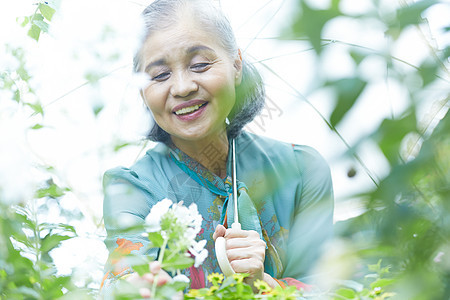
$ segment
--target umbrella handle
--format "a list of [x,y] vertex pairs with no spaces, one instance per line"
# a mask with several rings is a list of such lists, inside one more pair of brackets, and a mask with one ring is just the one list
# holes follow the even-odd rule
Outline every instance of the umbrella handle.
[[[215,242],[215,246],[216,256],[218,263],[223,274],[227,277],[231,276],[231,275],[235,274],[235,272],[232,267],[227,257],[226,248],[226,241],[224,237],[218,237]],[[240,230],[242,228],[241,227],[240,223],[233,223],[232,225],[232,229],[236,229]]]

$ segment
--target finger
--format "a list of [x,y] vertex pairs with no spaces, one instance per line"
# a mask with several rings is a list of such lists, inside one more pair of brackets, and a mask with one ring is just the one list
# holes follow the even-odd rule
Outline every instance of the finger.
[[217,225],[216,229],[213,235],[213,239],[214,241],[219,237],[224,237],[226,232],[226,228],[222,225],[218,224],[220,225]]
[[161,272],[157,274],[147,273],[142,276],[142,280],[146,281],[149,284],[153,284],[154,281],[157,280],[157,285],[160,286],[165,284],[172,280],[172,279],[165,271],[161,271]]
[[266,244],[263,240],[259,239],[245,238],[227,238],[226,243],[226,249],[247,248],[255,248],[253,247],[262,248],[265,252]]
[[142,279],[149,283],[150,284],[152,284],[154,280],[155,276],[154,274],[150,273],[144,273],[146,274],[142,275]]
[[151,293],[150,289],[143,287],[139,289],[139,292],[142,298],[149,298],[151,297]]
[[236,273],[246,273],[250,274],[250,277],[253,277],[253,275],[263,273],[264,269],[264,264],[260,260],[252,258],[248,258],[250,259],[235,260],[230,262],[231,265],[233,269]]
[[227,229],[225,234],[225,238],[255,238],[260,239],[260,237],[258,233],[256,231],[252,230],[231,229]]
[[165,273],[160,273],[157,279],[158,280],[157,282],[157,286],[161,286],[164,285],[170,281],[171,281],[172,278],[164,272]]
[[154,261],[149,264],[150,270],[151,273],[154,274],[158,274],[161,270],[161,263],[157,261]]
[[260,247],[253,247],[249,248],[245,248],[231,249],[227,250],[227,257],[230,262],[234,260],[250,259],[251,258],[257,259],[263,262],[265,257],[265,250]]
[[131,275],[126,278],[126,282],[127,281],[131,283],[136,284],[140,282],[141,280],[141,278],[138,273],[132,273]]

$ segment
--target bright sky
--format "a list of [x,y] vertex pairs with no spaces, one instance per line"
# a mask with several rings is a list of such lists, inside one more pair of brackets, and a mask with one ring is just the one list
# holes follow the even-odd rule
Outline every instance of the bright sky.
[[[106,169],[119,165],[129,166],[140,154],[141,147],[129,147],[116,153],[111,151],[111,147],[122,141],[139,141],[147,128],[146,112],[137,92],[137,80],[131,76],[131,62],[139,26],[137,17],[148,1],[140,0],[90,0],[64,1],[53,20],[49,35],[43,35],[38,44],[27,37],[23,29],[16,25],[16,17],[31,15],[35,8],[31,0],[8,1],[7,9],[0,9],[0,52],[4,53],[5,45],[24,47],[27,52],[26,61],[33,78],[31,82],[45,108],[45,119],[30,117],[28,109],[20,109],[11,101],[5,101],[10,95],[0,90],[0,132],[10,132],[0,138],[7,145],[12,138],[24,153],[15,151],[11,145],[8,156],[17,159],[0,160],[0,164],[24,171],[27,166],[25,157],[32,161],[54,165],[62,184],[71,186],[75,190],[62,200],[62,204],[71,209],[80,209],[89,219],[76,224],[82,238],[67,242],[53,254],[61,272],[68,273],[72,267],[81,266],[78,271],[81,282],[90,276],[98,283],[102,272],[101,266],[106,258],[107,252],[98,234],[105,234],[95,226],[101,222],[102,208],[101,177]],[[320,77],[336,78],[354,71],[345,51],[345,46],[336,43],[325,55],[324,61],[318,64],[307,44],[299,42],[281,42],[263,38],[277,37],[292,12],[294,0],[222,0],[222,6],[235,29],[239,43],[247,56],[272,68],[283,80],[272,74],[261,64],[257,64],[266,81],[269,99],[268,106],[273,109],[273,115],[248,126],[251,131],[288,142],[313,146],[326,158],[331,167],[337,201],[371,186],[371,181],[354,161],[341,158],[347,147],[332,133],[318,115],[299,95],[305,96],[326,118],[331,114],[330,93],[324,90],[315,91],[315,78]],[[350,145],[369,132],[385,117],[400,114],[404,108],[404,92],[393,83],[385,84],[386,69],[378,60],[372,57],[362,68],[363,75],[378,82],[359,102],[357,106],[338,128]],[[388,47],[382,29],[374,25],[341,19],[326,27],[323,37],[368,47],[382,52]],[[416,31],[410,30],[392,54],[415,64],[428,54],[427,47]],[[428,11],[430,30],[439,48],[450,44],[449,34],[443,35],[439,28],[447,26],[450,18],[450,1]],[[371,171],[380,177],[387,172],[387,165],[373,145],[367,143],[360,155]],[[342,0],[342,10],[349,13],[361,13],[371,8],[371,0]],[[14,69],[18,64],[6,54],[0,56],[1,70]],[[24,125],[41,121],[46,128],[24,135]],[[344,203],[337,206],[337,220],[352,216]],[[86,74],[104,77],[96,84],[84,86]],[[356,177],[350,179],[345,175],[352,166],[359,172]],[[316,7],[325,7],[330,1],[308,1]],[[95,106],[105,106],[97,118],[91,113]],[[18,184],[16,190],[24,191]]]

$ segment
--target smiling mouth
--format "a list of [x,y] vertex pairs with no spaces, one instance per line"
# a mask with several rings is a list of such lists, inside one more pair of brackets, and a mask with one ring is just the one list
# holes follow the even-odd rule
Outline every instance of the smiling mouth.
[[183,108],[174,112],[177,115],[184,115],[192,113],[196,111],[207,104],[208,103],[202,103],[204,104],[195,105],[188,107]]

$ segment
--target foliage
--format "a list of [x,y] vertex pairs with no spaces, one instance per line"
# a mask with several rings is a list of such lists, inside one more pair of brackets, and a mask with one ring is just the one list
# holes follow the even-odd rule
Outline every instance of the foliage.
[[[358,153],[368,143],[377,145],[389,166],[389,172],[378,181],[371,173],[367,172],[374,182],[374,188],[355,196],[363,200],[365,211],[360,216],[337,224],[338,231],[362,265],[376,261],[381,258],[395,270],[395,280],[378,279],[373,285],[389,283],[391,289],[402,299],[446,299],[450,297],[449,233],[450,165],[450,134],[448,62],[449,48],[437,49],[431,41],[423,40],[429,47],[430,54],[424,57],[418,65],[411,64],[391,54],[407,31],[415,30],[419,32],[427,31],[428,22],[422,17],[427,10],[443,4],[438,1],[426,0],[409,3],[405,2],[394,10],[384,7],[382,1],[372,1],[374,9],[354,16],[340,10],[341,1],[333,0],[327,9],[312,8],[309,1],[299,1],[293,22],[285,28],[283,39],[297,39],[305,36],[314,48],[318,61],[322,60],[326,51],[335,44],[345,45],[346,53],[354,62],[356,67],[353,76],[330,80],[325,79],[317,86],[317,90],[330,87],[335,91],[335,107],[330,116],[329,127],[339,133],[339,126],[355,107],[375,80],[363,75],[359,69],[367,61],[375,56],[381,57],[388,71],[386,81],[399,82],[406,95],[407,105],[401,114],[388,116],[370,133],[364,136],[350,148],[347,155],[353,158],[363,171],[368,171]],[[324,44],[329,40],[323,39],[323,30],[327,25],[342,19],[350,19],[375,23],[385,31],[388,46],[383,52],[340,41],[333,40],[333,44]],[[345,288],[337,291],[338,299],[365,299],[354,290]],[[417,119],[424,114],[419,108],[424,106],[433,108],[422,123]],[[352,276],[362,282],[361,270],[357,268]],[[384,299],[382,294],[377,294],[378,299]],[[437,92],[442,87],[441,93]]]
[[253,291],[251,286],[245,283],[243,279],[249,275],[244,273],[240,274],[234,274],[231,276],[224,279],[223,274],[213,273],[208,276],[208,281],[212,284],[210,288],[194,289],[190,290],[185,296],[184,299],[203,299],[207,300],[224,299],[230,300],[235,299],[295,299],[301,296],[301,292],[294,287],[289,287],[285,289],[278,287],[274,289],[270,288],[266,282],[257,279],[254,283],[257,292]]
[[[450,46],[439,49],[426,35],[428,20],[424,17],[427,11],[446,4],[436,0],[401,1],[401,5],[388,4],[384,1],[372,0],[370,8],[361,13],[348,13],[343,10],[343,1],[332,0],[327,7],[316,8],[311,1],[299,0],[280,39],[310,44],[319,65],[324,62],[329,51],[338,46],[344,49],[354,68],[352,73],[338,78],[325,75],[316,79],[313,91],[329,90],[333,92],[332,109],[328,117],[319,115],[349,148],[347,154],[357,166],[351,169],[352,177],[366,172],[373,182],[373,186],[357,196],[364,205],[364,212],[359,216],[336,224],[338,240],[345,243],[349,250],[347,254],[356,260],[350,275],[331,279],[332,285],[327,285],[317,292],[299,292],[292,288],[272,290],[261,282],[256,283],[257,293],[253,294],[252,287],[244,284],[240,275],[223,280],[220,275],[210,276],[211,288],[190,291],[185,295],[185,299],[288,299],[292,297],[342,299],[450,299],[450,203],[450,153],[449,80],[448,61]],[[74,191],[67,185],[54,183],[62,181],[51,166],[43,167],[37,158],[29,167],[30,171],[38,169],[44,179],[36,185],[26,183],[33,193],[24,193],[18,198],[7,198],[3,192],[10,187],[0,181],[0,299],[54,299],[59,298],[90,299],[96,295],[95,288],[77,285],[74,275],[58,275],[51,252],[78,234],[70,224],[45,222],[40,217],[50,205]],[[363,71],[367,63],[376,58],[386,69],[385,82],[401,87],[407,103],[400,113],[393,113],[350,146],[340,132],[346,121],[379,80]],[[15,45],[5,45],[5,55],[14,58],[14,66],[0,71],[0,92],[6,92],[17,111],[31,112],[32,116],[23,126],[29,131],[43,130],[46,107],[41,104],[38,91],[32,82],[34,74],[28,66],[26,48]],[[375,49],[326,37],[327,29],[340,20],[348,20],[380,27],[386,39],[386,46]],[[35,45],[41,42],[43,34],[47,33],[58,7],[58,1],[37,1],[34,13],[16,20]],[[191,245],[175,243],[170,233],[166,236],[149,230],[149,238],[156,247],[169,250],[161,257],[163,266],[174,271],[191,266],[195,260],[182,254],[189,248],[201,255],[201,250]],[[397,56],[396,47],[400,45],[403,37],[411,31],[420,32],[429,52],[414,64]],[[367,144],[376,145],[390,169],[379,179],[369,170],[360,155]],[[80,85],[96,85],[110,73],[102,72],[86,74],[87,83]],[[182,283],[174,283],[158,290],[158,296],[172,294],[186,286]],[[129,290],[135,296],[136,289],[126,281],[121,281],[122,294],[117,299],[127,299]],[[148,264],[137,261],[134,268],[140,273],[148,271]],[[112,151],[121,151],[133,143],[121,140]],[[101,116],[104,104],[92,106],[95,117]],[[61,208],[60,214],[68,214],[71,220],[77,218]],[[450,30],[448,26],[442,29],[448,34]],[[429,114],[423,114],[424,106]]]
[[[172,299],[173,295],[186,288],[189,280],[186,276],[181,274],[181,271],[190,267],[195,264],[196,267],[202,264],[208,253],[204,247],[207,241],[194,241],[201,229],[202,217],[198,212],[196,204],[191,204],[188,208],[179,203],[174,203],[168,199],[164,199],[153,206],[149,214],[146,219],[143,230],[146,234],[150,242],[148,246],[149,249],[154,248],[158,249],[158,261],[163,269],[178,275],[174,277],[173,281],[162,286],[157,286],[158,275],[156,275],[152,285],[144,284],[140,281],[136,283],[132,281],[121,280],[114,288],[114,294],[116,299],[134,299],[142,294],[143,288],[152,298],[163,299]],[[130,255],[123,258],[140,276],[151,272],[150,265],[154,258],[144,257],[137,255]]]
[[75,288],[69,276],[56,276],[56,268],[50,253],[54,249],[60,246],[61,242],[76,237],[76,231],[72,226],[65,224],[53,224],[37,221],[37,211],[20,205],[11,207],[6,206],[0,201],[0,280],[0,299],[53,299],[61,297],[66,292]]

